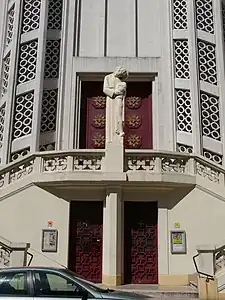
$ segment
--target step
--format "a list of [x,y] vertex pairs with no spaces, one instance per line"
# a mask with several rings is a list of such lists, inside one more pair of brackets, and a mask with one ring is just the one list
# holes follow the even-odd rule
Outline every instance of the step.
[[167,286],[149,285],[147,284],[145,285],[132,284],[130,285],[117,286],[116,289],[119,290],[128,292],[132,292],[145,295],[150,297],[159,298],[165,299],[169,297],[177,299],[198,299],[198,293],[197,289],[191,286]]

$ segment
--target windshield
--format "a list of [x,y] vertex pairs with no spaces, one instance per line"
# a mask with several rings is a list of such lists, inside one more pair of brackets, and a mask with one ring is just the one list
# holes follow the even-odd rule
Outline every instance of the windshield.
[[73,277],[82,284],[82,283],[89,286],[94,290],[98,292],[103,293],[111,291],[112,290],[107,289],[104,289],[93,283],[86,280],[80,278],[73,272],[67,269],[63,269],[63,271]]

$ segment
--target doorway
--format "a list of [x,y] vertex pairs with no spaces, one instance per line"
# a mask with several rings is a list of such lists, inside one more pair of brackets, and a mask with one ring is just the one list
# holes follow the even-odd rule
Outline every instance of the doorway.
[[97,283],[101,283],[102,279],[102,240],[103,218],[103,202],[99,201],[73,201],[70,205],[70,218],[69,241],[69,269],[75,272],[80,277],[93,282]]
[[[127,96],[125,100],[125,112],[124,133],[125,131],[124,145],[126,149],[152,149],[153,144],[152,129],[152,86],[151,82],[128,82]],[[83,81],[81,88],[81,111],[80,134],[80,149],[105,149],[105,119],[106,105],[105,96],[103,93],[103,81]]]
[[124,257],[126,258],[124,262],[124,280],[125,284],[158,284],[158,232],[157,234],[158,211],[157,202],[124,202]]

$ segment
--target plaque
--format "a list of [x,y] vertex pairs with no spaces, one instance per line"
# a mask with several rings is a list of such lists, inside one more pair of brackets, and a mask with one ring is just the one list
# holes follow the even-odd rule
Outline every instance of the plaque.
[[186,232],[184,231],[180,231],[176,230],[178,231],[171,231],[171,253],[174,254],[186,254],[187,251],[186,246]]
[[58,244],[58,230],[52,229],[43,229],[42,232],[42,252],[50,252],[54,253],[57,252]]

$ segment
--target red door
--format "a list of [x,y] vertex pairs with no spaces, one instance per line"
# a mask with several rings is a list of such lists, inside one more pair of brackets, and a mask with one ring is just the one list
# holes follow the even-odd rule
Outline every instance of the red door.
[[87,280],[97,283],[101,283],[102,279],[102,238],[103,216],[103,203],[99,201],[75,201],[71,202],[70,211],[70,236],[69,259],[69,268],[73,271],[79,276]]
[[124,210],[125,214],[124,225],[125,230],[124,235],[125,240],[124,255],[126,258],[124,263],[125,279],[126,284],[158,284],[158,264],[157,219],[157,202],[124,202]]
[[152,103],[151,86],[151,82],[129,82],[128,84],[127,97],[125,101],[125,137],[125,148],[130,149],[140,148],[143,149],[152,149]]
[[[127,97],[125,101],[125,122],[124,126],[125,136],[124,142],[125,148],[133,149],[137,148],[146,149],[152,149],[152,100],[151,91],[152,87],[151,82],[128,82]],[[82,82],[82,98],[81,119],[80,148],[94,149],[92,148],[100,149],[105,147],[105,117],[106,99],[102,90],[103,86],[103,82]]]

